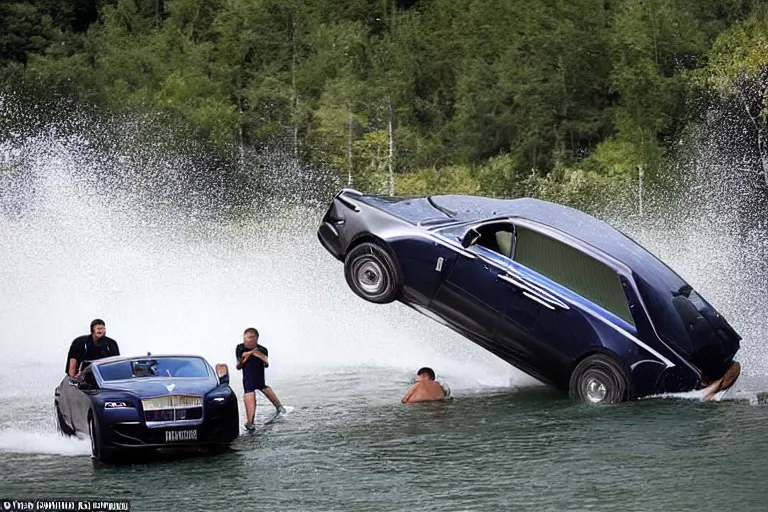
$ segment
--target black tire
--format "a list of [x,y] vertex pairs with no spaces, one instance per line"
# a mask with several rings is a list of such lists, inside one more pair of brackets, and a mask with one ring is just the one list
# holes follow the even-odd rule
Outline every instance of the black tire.
[[88,419],[89,436],[91,443],[92,457],[100,462],[105,462],[103,463],[111,462],[114,458],[114,450],[104,447],[98,427],[96,424],[92,414],[89,414]]
[[61,413],[58,402],[55,402],[55,414],[57,431],[62,434],[68,436],[76,436],[75,430],[68,425],[64,419]]
[[346,281],[353,292],[367,301],[379,304],[390,303],[398,299],[403,287],[403,278],[397,262],[387,250],[374,243],[364,242],[350,249],[345,258],[344,265]]
[[601,354],[596,354],[586,358],[579,363],[572,373],[569,385],[569,393],[571,397],[579,401],[589,404],[601,405],[618,403],[626,400],[628,387],[625,375],[619,364],[611,357]]

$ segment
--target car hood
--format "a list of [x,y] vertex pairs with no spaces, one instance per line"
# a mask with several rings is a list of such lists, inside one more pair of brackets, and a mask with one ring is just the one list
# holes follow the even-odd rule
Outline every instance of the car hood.
[[212,378],[153,378],[155,377],[120,381],[105,382],[102,388],[105,391],[127,391],[141,398],[145,398],[168,395],[197,395],[202,396],[215,387],[218,383]]

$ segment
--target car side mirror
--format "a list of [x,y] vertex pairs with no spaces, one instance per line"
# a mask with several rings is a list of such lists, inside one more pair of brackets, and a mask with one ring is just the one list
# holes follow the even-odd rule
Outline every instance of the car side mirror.
[[481,236],[479,232],[474,228],[470,228],[464,237],[462,244],[463,248],[467,248],[476,243]]
[[93,388],[89,383],[84,380],[82,380],[77,383],[78,390],[79,389],[82,391],[87,391],[93,389]]
[[228,370],[228,366],[225,364],[216,364],[216,371],[219,383],[219,384],[224,385],[228,385],[230,381]]

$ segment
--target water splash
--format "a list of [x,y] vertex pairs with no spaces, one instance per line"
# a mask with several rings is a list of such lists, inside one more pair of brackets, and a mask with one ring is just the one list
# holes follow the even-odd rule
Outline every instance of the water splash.
[[[50,396],[61,379],[69,341],[85,332],[92,317],[106,320],[107,334],[119,342],[122,354],[167,353],[194,353],[229,365],[236,381],[234,349],[245,327],[256,325],[272,359],[270,379],[322,379],[340,368],[390,368],[393,374],[409,373],[430,364],[454,389],[512,385],[532,380],[480,348],[400,304],[377,306],[360,301],[346,286],[341,265],[322,249],[314,234],[323,211],[316,207],[324,191],[311,171],[284,160],[280,155],[259,158],[257,172],[241,174],[235,187],[212,178],[206,187],[186,184],[183,166],[195,164],[178,155],[145,157],[146,149],[131,147],[130,136],[119,145],[90,139],[78,132],[62,135],[50,128],[38,134],[0,142],[0,168],[7,168],[0,200],[0,270],[0,356],[19,372],[0,377],[4,395]],[[249,193],[258,187],[271,189],[271,194]],[[36,345],[34,354],[19,347]]]
[[0,453],[41,454],[67,456],[77,456],[90,455],[91,451],[90,442],[86,439],[71,438],[52,432],[32,432],[15,429],[0,430]]
[[[0,290],[0,356],[19,371],[14,378],[0,374],[4,397],[19,393],[48,396],[61,378],[69,340],[86,332],[90,319],[101,316],[124,354],[172,352],[199,353],[213,362],[226,362],[234,372],[234,348],[246,326],[258,326],[273,362],[270,379],[322,379],[341,368],[386,368],[398,379],[428,364],[455,390],[530,385],[532,380],[470,342],[400,304],[380,306],[361,301],[346,287],[341,266],[316,241],[315,230],[330,192],[337,186],[325,173],[299,166],[277,151],[266,156],[249,154],[244,168],[234,171],[214,161],[203,162],[196,147],[169,148],[161,139],[145,144],[141,123],[95,124],[79,120],[60,130],[54,122],[31,134],[7,137],[0,144]],[[746,338],[740,355],[745,375],[768,373],[768,363],[761,348],[765,330],[765,290],[758,287],[765,263],[765,240],[758,231],[733,233],[734,215],[717,203],[733,191],[732,183],[717,196],[712,186],[683,184],[691,189],[686,201],[669,202],[659,197],[646,197],[647,211],[643,220],[633,215],[634,204],[607,217],[667,262],[714,304]],[[693,183],[704,183],[719,171],[711,166],[712,154],[701,149],[685,164]],[[35,343],[39,348],[34,359],[20,347]]]
[[653,190],[644,197],[645,210],[643,216],[639,215],[638,203],[617,205],[611,211],[603,212],[602,216],[631,236],[668,264],[712,304],[731,324],[743,338],[737,358],[742,364],[743,376],[768,376],[768,353],[764,347],[768,335],[768,194],[760,170],[759,156],[748,133],[742,109],[733,109],[722,103],[711,105],[702,124],[690,124],[680,141],[678,155],[663,171],[674,179],[675,185]]

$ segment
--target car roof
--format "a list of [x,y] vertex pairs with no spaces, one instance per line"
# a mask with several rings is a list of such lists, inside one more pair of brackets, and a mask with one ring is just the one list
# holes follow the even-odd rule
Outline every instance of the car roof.
[[686,284],[682,278],[655,256],[631,238],[606,222],[574,208],[534,198],[500,199],[463,195],[433,195],[430,199],[440,207],[451,211],[455,219],[462,221],[473,221],[491,218],[506,217],[516,217],[529,220],[563,232],[611,256],[648,281],[673,291]]

